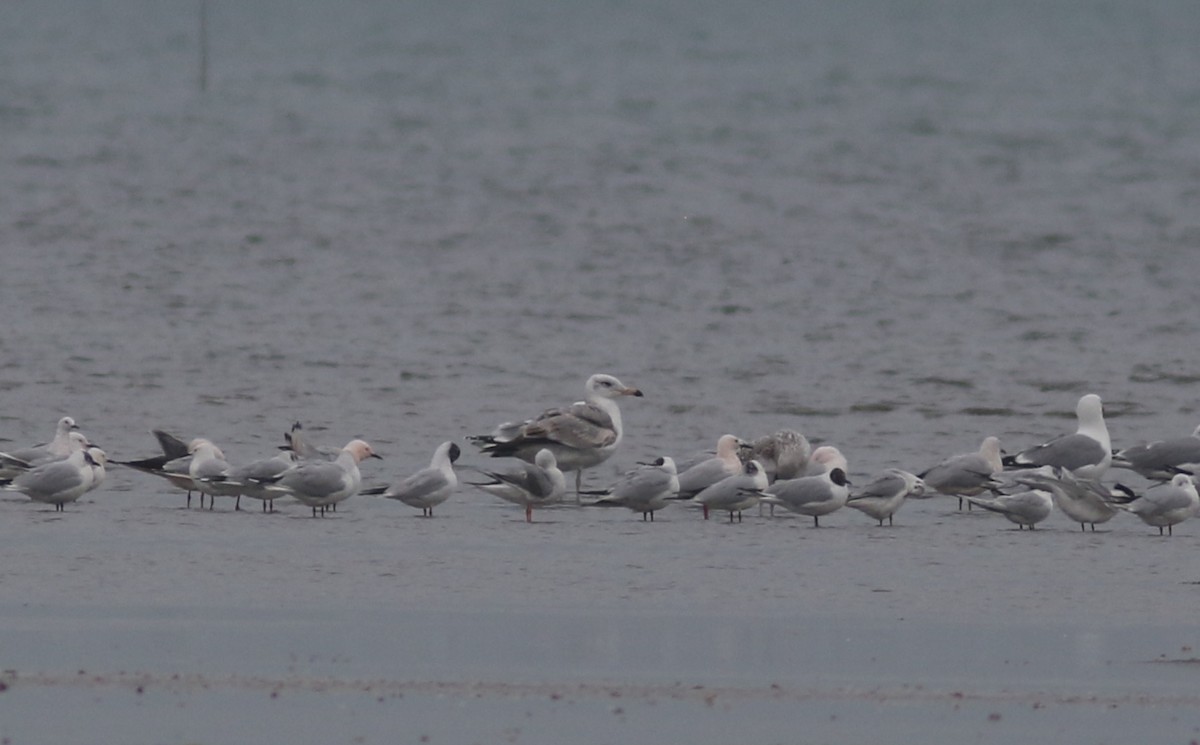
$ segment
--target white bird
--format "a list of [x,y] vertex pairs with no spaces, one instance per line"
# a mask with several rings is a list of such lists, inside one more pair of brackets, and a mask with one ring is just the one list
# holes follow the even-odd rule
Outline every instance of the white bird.
[[642,391],[625,385],[613,375],[594,374],[586,381],[586,399],[564,408],[549,409],[537,417],[518,423],[507,422],[500,425],[490,434],[470,437],[484,453],[493,457],[514,457],[532,463],[540,450],[548,449],[555,455],[557,467],[564,471],[576,471],[576,494],[581,489],[582,470],[604,462],[613,454],[623,439],[622,417],[616,399],[623,396],[642,397]]
[[458,487],[458,479],[453,467],[462,452],[455,442],[448,441],[440,444],[434,453],[429,466],[390,486],[362,490],[362,494],[382,496],[422,510],[422,516],[433,517],[433,508],[446,501]]
[[819,517],[833,512],[846,505],[850,493],[846,459],[836,447],[823,445],[813,452],[811,462],[826,469],[818,475],[776,481],[766,489],[767,496],[763,498],[764,502],[781,505],[791,511],[813,517],[815,527],[819,527]]
[[213,509],[215,502],[215,496],[231,496],[236,498],[235,509],[240,510],[240,497],[242,490],[241,484],[229,479],[232,467],[227,461],[222,450],[206,438],[196,438],[189,445],[190,460],[188,473],[199,493],[209,495],[209,509]]
[[335,461],[315,460],[305,462],[272,478],[259,480],[267,490],[282,496],[291,496],[312,509],[312,516],[316,517],[319,508],[323,517],[326,509],[357,494],[361,486],[362,479],[358,464],[367,458],[380,458],[366,441],[356,439],[348,442]]
[[1176,474],[1170,483],[1152,487],[1143,494],[1116,506],[1135,515],[1148,525],[1158,528],[1161,536],[1165,527],[1168,535],[1172,535],[1172,526],[1196,515],[1200,508],[1200,499],[1192,477],[1185,474]]
[[1101,398],[1094,394],[1086,394],[1080,398],[1076,408],[1078,424],[1076,433],[1059,437],[1040,445],[1035,446],[1003,459],[1004,466],[1010,468],[1034,468],[1045,465],[1058,467],[1071,471],[1076,477],[1100,480],[1109,467],[1113,457],[1110,437],[1104,420]]
[[1021,531],[1027,526],[1032,530],[1036,524],[1046,519],[1052,513],[1053,503],[1051,492],[1040,486],[1024,491],[1001,495],[990,499],[968,496],[967,498],[970,503],[1000,514],[1017,525]]
[[869,483],[860,491],[851,495],[847,501],[846,506],[856,509],[877,520],[882,527],[884,518],[888,520],[889,525],[893,524],[893,516],[909,496],[919,497],[923,495],[925,488],[924,483],[920,477],[898,468],[891,468]]
[[107,476],[106,466],[108,462],[107,454],[102,449],[95,447],[89,447],[86,451],[88,455],[88,461],[90,465],[93,477],[87,491],[94,490],[103,484]]
[[282,450],[271,457],[257,460],[241,466],[230,467],[227,473],[226,483],[236,485],[241,495],[261,500],[263,512],[274,512],[274,500],[281,495],[267,485],[298,465],[296,453],[290,450]]
[[743,465],[742,473],[722,480],[704,489],[693,498],[692,502],[701,506],[703,510],[704,519],[708,519],[710,510],[725,511],[729,512],[731,524],[736,513],[739,523],[742,518],[741,512],[759,503],[768,484],[766,473],[761,463],[755,460],[751,460]]
[[1078,478],[1065,469],[1043,466],[1038,469],[1020,474],[1016,480],[1026,485],[1050,490],[1054,504],[1070,519],[1080,524],[1081,530],[1086,531],[1089,524],[1094,533],[1096,525],[1108,522],[1118,511],[1113,493],[1099,481]]
[[55,434],[50,442],[0,453],[0,478],[12,478],[21,472],[42,464],[64,459],[74,451],[86,449],[90,444],[71,417],[61,417],[56,426]]
[[743,464],[739,457],[739,449],[743,444],[739,438],[731,434],[725,434],[718,438],[715,455],[699,462],[678,474],[679,488],[677,498],[682,499],[690,499],[704,489],[730,476],[740,474],[743,470]]
[[2,488],[23,493],[32,500],[54,505],[56,511],[64,511],[65,504],[76,500],[91,488],[95,480],[95,473],[91,456],[87,450],[78,450],[71,453],[67,458],[46,463],[28,470],[1,484]]
[[669,457],[661,457],[651,464],[645,464],[638,468],[630,471],[610,489],[609,493],[592,504],[599,506],[621,506],[641,514],[644,520],[654,521],[654,512],[663,508],[679,495],[679,480],[673,459]]
[[934,492],[959,498],[959,509],[963,507],[963,497],[974,496],[1001,485],[994,477],[1003,470],[999,438],[992,436],[984,438],[978,451],[951,456],[940,463],[918,474],[926,486],[926,493]]
[[1120,450],[1113,455],[1112,466],[1134,471],[1148,479],[1160,481],[1169,481],[1178,473],[1200,474],[1200,425],[1191,435],[1133,446]]
[[545,506],[562,501],[566,486],[565,477],[558,465],[553,451],[544,447],[535,455],[533,464],[521,462],[517,470],[506,472],[480,471],[491,480],[489,482],[467,482],[500,498],[524,507],[526,521],[532,523],[532,508]]

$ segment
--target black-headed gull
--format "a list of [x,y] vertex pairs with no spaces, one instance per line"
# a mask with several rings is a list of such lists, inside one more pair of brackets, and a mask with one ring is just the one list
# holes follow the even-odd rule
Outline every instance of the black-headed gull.
[[423,517],[433,517],[433,508],[447,501],[457,488],[458,479],[453,467],[462,452],[457,444],[451,441],[442,442],[436,449],[429,466],[392,485],[361,490],[363,494],[380,496],[399,501],[409,506],[421,509]]
[[491,471],[480,471],[489,481],[468,483],[500,498],[524,507],[526,522],[532,523],[532,512],[535,507],[544,507],[561,501],[565,493],[565,476],[557,464],[555,455],[550,449],[544,448],[535,454],[533,464],[521,462],[517,469],[505,472]]
[[877,520],[881,527],[885,518],[889,525],[893,525],[893,516],[909,496],[919,497],[924,494],[925,486],[921,478],[909,472],[896,468],[892,468],[885,471],[860,490],[851,494],[847,501],[846,506],[860,511]]

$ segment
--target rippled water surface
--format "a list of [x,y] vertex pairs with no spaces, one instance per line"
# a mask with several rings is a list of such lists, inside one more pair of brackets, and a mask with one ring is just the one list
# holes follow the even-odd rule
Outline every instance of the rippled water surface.
[[[843,449],[859,482],[890,465],[918,471],[995,433],[1010,451],[1072,429],[1074,402],[1086,391],[1103,396],[1115,446],[1188,433],[1199,421],[1195,279],[1200,273],[1200,12],[1194,3],[773,2],[716,8],[689,3],[208,3],[209,87],[198,91],[197,2],[8,3],[0,7],[0,449],[45,439],[65,413],[116,459],[152,454],[151,427],[216,440],[236,462],[267,455],[296,419],[328,445],[365,436],[386,459],[364,469],[372,483],[423,467],[435,446],[579,397],[588,374],[609,371],[647,394],[623,404],[627,438],[615,459],[587,476],[598,487],[638,459],[709,448],[724,431],[751,437],[788,426]],[[1058,515],[1032,534],[936,500],[907,506],[892,531],[840,512],[819,532],[788,516],[730,526],[671,509],[654,524],[572,508],[549,511],[532,527],[484,494],[461,492],[431,522],[360,496],[324,522],[288,505],[277,515],[182,510],[183,496],[142,475],[114,468],[105,487],[59,516],[16,497],[0,501],[0,627],[23,644],[0,663],[18,676],[0,700],[0,734],[16,741],[286,741],[289,730],[212,723],[220,709],[304,722],[327,741],[382,740],[398,715],[435,740],[544,742],[625,740],[796,741],[798,713],[821,741],[1036,738],[1129,741],[1143,725],[1174,739],[1196,737],[1182,717],[1152,717],[1154,706],[1193,712],[1197,526],[1182,524],[1171,541],[1120,515],[1107,532],[1083,535]],[[24,713],[56,705],[77,697],[78,715],[50,724]],[[163,716],[160,730],[132,732],[121,723],[146,710]],[[714,704],[694,686],[740,691]],[[872,726],[882,712],[896,715],[890,737]],[[526,689],[473,689],[474,682],[532,684]],[[145,674],[149,695],[117,673]],[[171,689],[171,675],[207,676]],[[82,668],[103,680],[71,680]]]

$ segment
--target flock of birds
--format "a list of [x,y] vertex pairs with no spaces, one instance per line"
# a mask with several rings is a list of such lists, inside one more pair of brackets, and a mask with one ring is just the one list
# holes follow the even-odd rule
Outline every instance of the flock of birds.
[[[611,375],[597,374],[587,379],[585,400],[520,421],[502,423],[490,433],[469,438],[486,455],[513,459],[516,466],[507,470],[472,469],[463,482],[524,508],[526,521],[532,522],[534,509],[561,503],[568,493],[565,472],[576,471],[575,498],[582,504],[624,507],[651,521],[657,511],[677,502],[700,508],[706,520],[711,512],[728,513],[730,521],[741,520],[743,510],[780,507],[810,517],[817,527],[822,517],[847,506],[889,525],[906,499],[944,495],[1002,515],[1022,529],[1033,529],[1057,509],[1086,530],[1127,511],[1169,536],[1173,526],[1200,512],[1200,496],[1192,479],[1200,465],[1200,427],[1188,436],[1113,451],[1098,395],[1084,395],[1077,404],[1078,431],[1006,456],[997,437],[985,437],[978,451],[952,456],[919,473],[890,468],[858,490],[851,486],[847,458],[833,445],[812,448],[804,435],[789,429],[748,442],[729,433],[718,438],[716,449],[679,461],[664,456],[631,470],[610,487],[598,492],[582,491],[582,471],[610,459],[624,437],[618,398],[643,395]],[[437,446],[429,466],[391,485],[364,488],[359,463],[378,456],[367,442],[356,438],[341,448],[323,448],[309,441],[298,423],[285,436],[286,444],[272,457],[238,466],[229,463],[220,448],[208,439],[183,440],[156,429],[161,455],[130,461],[112,461],[81,432],[71,417],[62,417],[51,442],[0,454],[0,488],[22,493],[59,511],[103,483],[109,462],[161,477],[189,494],[199,493],[201,506],[219,496],[260,500],[264,511],[273,511],[275,499],[294,498],[320,516],[358,493],[399,500],[429,516],[461,486],[455,466],[462,449],[450,440]],[[1119,483],[1108,485],[1101,481],[1110,467],[1129,469],[1157,483],[1140,494]]]

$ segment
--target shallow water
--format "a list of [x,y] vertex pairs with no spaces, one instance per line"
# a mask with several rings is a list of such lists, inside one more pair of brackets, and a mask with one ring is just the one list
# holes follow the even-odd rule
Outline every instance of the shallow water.
[[[1197,422],[1193,280],[1199,267],[1200,15],[1194,3],[840,3],[698,9],[687,3],[449,4],[209,3],[210,89],[198,93],[195,2],[11,3],[0,6],[0,311],[0,448],[44,439],[66,413],[116,459],[152,454],[151,427],[216,440],[236,462],[269,454],[296,419],[327,445],[365,436],[387,459],[365,469],[370,483],[422,468],[437,443],[578,398],[589,373],[608,370],[647,394],[623,405],[628,438],[616,458],[587,477],[600,486],[636,460],[709,448],[724,431],[751,437],[788,426],[843,449],[856,482],[892,465],[918,471],[995,433],[1011,451],[1070,429],[1079,394],[1102,395],[1115,446],[1191,432]],[[726,525],[674,508],[651,526],[617,513],[554,509],[528,527],[510,507],[464,491],[426,522],[399,505],[358,498],[322,522],[293,505],[278,515],[180,510],[184,496],[145,476],[114,468],[105,487],[60,516],[16,498],[0,500],[0,625],[23,643],[5,646],[1,664],[19,675],[0,700],[5,735],[17,740],[134,742],[130,712],[153,711],[163,723],[144,740],[284,739],[213,711],[256,712],[327,740],[382,739],[396,715],[421,722],[433,740],[551,742],[593,726],[594,738],[793,741],[802,719],[812,741],[860,741],[874,734],[878,707],[898,721],[885,739],[926,742],[931,731],[1001,741],[1046,730],[1082,742],[1130,740],[1136,726],[1182,740],[1188,702],[1166,701],[1192,667],[1150,661],[1192,657],[1196,528],[1184,523],[1170,541],[1125,515],[1092,536],[1056,516],[1033,534],[935,500],[905,506],[893,530],[841,512],[821,531],[794,517]],[[606,693],[572,684],[675,685],[751,690],[729,708],[645,688],[617,715]],[[67,683],[78,669],[152,676],[151,694]],[[350,685],[333,694],[287,688],[297,676],[336,686],[369,678],[418,689],[388,689],[386,705]],[[872,668],[830,626],[874,649],[912,649]],[[570,705],[540,689],[478,693],[469,682],[559,685]],[[1114,697],[1113,701],[1034,708],[1029,694]],[[231,676],[260,676],[288,690],[276,701],[238,684]],[[217,684],[156,691],[173,674],[210,676]],[[882,703],[842,694],[885,687]],[[286,660],[313,656],[313,668],[289,672]],[[931,700],[906,698],[916,684],[938,692]]]

